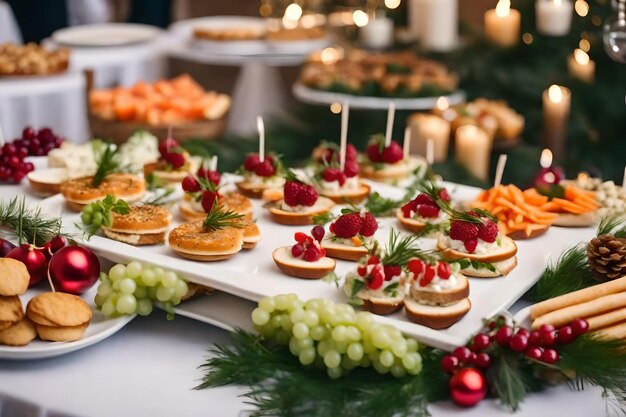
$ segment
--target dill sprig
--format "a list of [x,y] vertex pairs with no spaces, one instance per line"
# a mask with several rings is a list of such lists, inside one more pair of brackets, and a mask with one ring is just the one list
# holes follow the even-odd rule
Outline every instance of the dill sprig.
[[26,206],[25,196],[15,197],[7,202],[0,202],[0,226],[9,230],[4,233],[10,236],[15,236],[19,244],[26,242],[41,246],[47,242],[55,236],[59,234],[61,226],[61,218],[45,218],[41,212],[41,208],[29,209]]
[[107,144],[104,149],[97,157],[96,164],[97,162],[97,168],[96,172],[93,177],[92,182],[92,187],[98,187],[107,176],[112,173],[120,169],[118,158],[117,160],[117,148],[111,144]]
[[245,225],[240,221],[244,216],[231,210],[224,210],[218,206],[217,198],[215,200],[211,210],[207,215],[203,222],[203,226],[208,232],[230,227],[235,228],[241,228]]
[[411,259],[416,258],[431,262],[435,257],[434,255],[423,250],[416,246],[419,236],[415,235],[406,235],[400,238],[400,233],[391,228],[384,256],[382,257],[381,262],[385,265],[396,265],[403,266],[407,264]]

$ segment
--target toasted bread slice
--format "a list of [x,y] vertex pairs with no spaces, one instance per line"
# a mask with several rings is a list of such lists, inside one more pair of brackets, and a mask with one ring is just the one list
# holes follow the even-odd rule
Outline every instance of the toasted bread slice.
[[361,175],[365,178],[380,182],[391,183],[395,181],[403,179],[407,177],[420,166],[426,164],[425,160],[420,157],[408,157],[410,159],[401,161],[395,164],[388,164],[382,169],[377,170],[371,165],[364,165],[361,170]]
[[591,226],[595,224],[598,216],[597,211],[593,211],[582,214],[559,213],[553,225],[563,227],[584,227]]
[[411,322],[425,326],[434,329],[444,329],[450,327],[461,319],[471,308],[471,301],[466,298],[454,304],[446,306],[434,306],[421,304],[408,298],[405,301],[405,312],[408,318]]
[[166,233],[165,231],[154,233],[130,233],[114,231],[103,227],[102,229],[105,236],[111,239],[137,246],[152,245],[164,243]]
[[322,190],[321,189],[319,194],[331,199],[334,202],[338,204],[347,204],[345,203],[357,204],[361,202],[366,199],[369,195],[371,191],[371,187],[365,183],[361,182],[359,188],[355,190],[334,192],[330,192]]
[[376,298],[362,299],[363,303],[362,308],[374,314],[379,315],[389,315],[394,313],[400,310],[404,305],[404,298],[402,295],[401,297],[391,298]]
[[314,206],[303,211],[299,212],[293,212],[282,210],[281,207],[283,200],[280,200],[269,206],[269,211],[272,218],[276,223],[287,225],[309,225],[314,223],[313,218],[317,215],[327,213],[335,204],[333,201],[325,197],[318,197],[318,200]]
[[[415,234],[419,234],[430,224],[422,222],[418,220],[404,217],[401,209],[396,210],[396,216],[401,225],[408,231]],[[434,237],[440,232],[436,229],[435,229],[423,236],[424,237]]]
[[48,169],[38,170],[30,172],[27,176],[32,189],[37,195],[46,197],[60,193],[61,189],[61,185],[67,178],[67,168],[50,168]]
[[413,300],[421,304],[437,306],[445,306],[457,303],[468,297],[470,292],[469,287],[469,280],[463,275],[458,272],[455,276],[459,283],[453,288],[436,291],[424,289],[416,285],[412,285],[410,289],[410,295]]
[[495,262],[490,263],[495,267],[495,271],[491,271],[485,268],[476,269],[471,266],[460,271],[465,275],[476,278],[496,278],[501,276],[505,276],[513,270],[517,265],[517,256],[501,261]]
[[289,246],[286,246],[277,248],[273,251],[272,256],[276,264],[285,274],[299,278],[308,279],[319,279],[334,271],[336,264],[335,260],[328,257],[324,257],[315,262],[309,262],[295,258],[291,255]]
[[487,254],[471,254],[455,250],[448,247],[446,242],[447,236],[441,234],[437,241],[437,250],[439,250],[445,258],[454,260],[459,259],[468,259],[472,261],[478,261],[486,263],[492,263],[509,259],[514,257],[517,253],[517,247],[514,241],[509,237],[505,236],[501,236],[501,245],[498,249]]
[[356,261],[360,260],[363,256],[367,255],[368,251],[365,246],[357,246],[347,245],[340,243],[333,242],[327,239],[322,240],[322,246],[326,251],[326,256],[333,258],[346,260],[351,261]]
[[235,184],[240,192],[245,196],[249,198],[259,199],[263,197],[264,192],[268,190],[278,189],[282,189],[282,185],[270,185],[263,183],[252,183],[248,181],[244,180]]

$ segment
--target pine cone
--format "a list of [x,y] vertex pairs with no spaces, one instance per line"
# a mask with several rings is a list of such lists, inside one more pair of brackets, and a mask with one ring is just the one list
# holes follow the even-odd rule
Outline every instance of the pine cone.
[[626,238],[617,238],[611,234],[600,236],[591,240],[587,247],[588,263],[595,279],[599,281],[609,281],[626,275]]

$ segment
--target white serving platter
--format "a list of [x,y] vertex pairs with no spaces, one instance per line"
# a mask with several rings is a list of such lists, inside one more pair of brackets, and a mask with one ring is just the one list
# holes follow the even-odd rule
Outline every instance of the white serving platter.
[[93,24],[76,26],[59,30],[52,34],[53,41],[58,44],[63,46],[78,47],[101,47],[124,46],[148,42],[155,39],[162,30],[158,27],[142,24],[120,23],[104,23],[102,24]]
[[[332,284],[321,281],[302,280],[284,275],[278,270],[271,257],[272,252],[277,246],[292,245],[295,231],[309,231],[311,227],[296,227],[279,225],[272,222],[260,202],[255,201],[255,216],[263,237],[263,239],[254,250],[241,252],[229,260],[218,262],[195,262],[178,257],[166,245],[147,247],[136,247],[99,236],[80,242],[101,256],[115,262],[143,261],[179,272],[188,280],[217,289],[240,298],[256,301],[264,297],[284,293],[296,293],[301,299],[325,298],[338,302],[347,302],[346,295]],[[558,256],[567,245],[585,240],[594,235],[591,228],[570,229],[552,228],[543,236],[527,241],[519,241],[519,265],[506,277],[490,279],[470,278],[470,297],[473,306],[469,313],[460,321],[446,330],[435,330],[409,322],[402,311],[387,317],[376,317],[379,321],[395,325],[402,331],[430,345],[448,349],[465,343],[470,336],[481,328],[483,319],[508,308],[532,286],[542,274],[548,258]],[[42,201],[42,206],[53,214],[63,210],[65,229],[79,236],[73,225],[79,218],[78,214],[67,211],[62,196],[58,195]],[[454,199],[460,201],[472,199],[480,190],[462,185],[447,184]],[[379,191],[384,197],[399,198],[405,193],[402,189],[370,182],[374,191]],[[386,243],[390,227],[400,228],[394,218],[381,219],[377,238]],[[336,273],[342,277],[354,268],[354,262],[337,261]],[[435,239],[421,239],[422,248],[428,249],[434,247]],[[197,311],[207,322],[222,322],[223,317],[206,316]],[[176,207],[173,207],[174,226],[182,221]],[[231,310],[235,315],[239,304],[234,304]],[[206,303],[211,303],[211,297],[206,297]],[[232,182],[233,176],[223,177]]]
[[[111,319],[107,319],[96,307],[93,300],[96,293],[97,284],[81,296],[91,307],[93,314],[93,318],[86,330],[83,338],[77,341],[71,342],[49,342],[38,339],[34,340],[26,346],[17,347],[0,345],[0,359],[21,360],[40,359],[58,356],[88,347],[105,339],[111,336],[121,329],[132,320],[136,316],[123,316]],[[24,309],[31,298],[40,293],[47,291],[45,282],[36,288],[30,289],[21,298]]]
[[[297,81],[292,87],[292,91],[295,97],[301,101],[309,104],[328,105],[339,102],[340,103],[348,102],[351,108],[360,109],[378,109],[387,110],[390,103],[394,103],[397,110],[427,110],[434,109],[440,96],[413,98],[395,98],[363,96],[312,89]],[[450,105],[455,105],[463,102],[467,99],[464,91],[460,90],[446,96],[442,96],[448,101]]]

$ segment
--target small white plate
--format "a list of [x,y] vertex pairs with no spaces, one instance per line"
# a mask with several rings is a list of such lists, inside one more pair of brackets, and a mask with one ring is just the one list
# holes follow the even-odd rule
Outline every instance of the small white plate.
[[150,41],[156,38],[162,30],[160,28],[148,25],[125,23],[105,23],[103,24],[81,25],[58,30],[52,34],[52,40],[56,43],[60,45],[72,47],[100,47],[123,46],[142,43]]
[[[0,345],[0,359],[21,360],[40,359],[58,356],[88,347],[105,339],[114,334],[132,320],[136,316],[124,316],[112,319],[106,319],[102,313],[97,310],[93,300],[96,293],[97,284],[81,296],[91,307],[93,314],[93,318],[86,330],[84,337],[78,341],[70,342],[49,342],[36,339],[26,346],[17,347]],[[28,301],[37,294],[47,291],[38,288],[36,289],[29,289],[26,294],[20,297],[25,310]],[[40,285],[45,287],[45,283]]]

